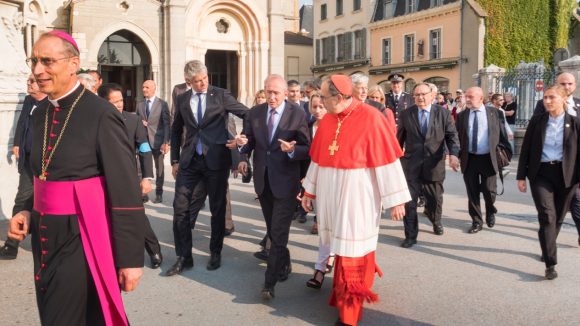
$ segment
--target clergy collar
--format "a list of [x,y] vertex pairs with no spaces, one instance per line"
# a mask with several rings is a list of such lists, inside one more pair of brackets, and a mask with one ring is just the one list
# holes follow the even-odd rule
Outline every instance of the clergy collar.
[[80,85],[80,81],[77,81],[74,87],[70,90],[64,95],[57,99],[50,99],[50,97],[48,97],[48,101],[55,107],[63,107],[67,106],[68,102],[66,98],[78,89]]

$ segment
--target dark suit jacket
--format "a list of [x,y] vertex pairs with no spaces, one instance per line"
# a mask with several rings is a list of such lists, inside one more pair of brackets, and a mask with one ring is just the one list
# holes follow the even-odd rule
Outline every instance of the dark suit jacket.
[[19,148],[18,170],[20,174],[23,168],[26,161],[26,150],[29,154],[31,149],[32,131],[31,114],[33,107],[39,103],[31,96],[27,95],[24,100],[24,101],[17,124],[14,136],[13,146],[18,146]]
[[393,94],[394,93],[390,92],[386,94],[385,103],[386,108],[390,109],[393,114],[395,119],[395,123],[398,124],[399,116],[401,112],[415,104],[413,98],[409,93],[403,92],[400,97],[398,103],[395,103],[395,99]]
[[151,105],[151,111],[148,119],[146,113],[145,101],[139,102],[137,106],[136,114],[140,116],[142,120],[147,121],[147,130],[149,142],[152,149],[160,149],[163,144],[168,144],[170,140],[170,115],[168,105],[166,102],[155,96],[155,99]]
[[[270,188],[274,196],[278,198],[288,198],[298,194],[300,187],[300,177],[301,161],[307,159],[310,143],[308,126],[302,109],[298,105],[285,101],[285,108],[271,142],[268,138],[267,116],[268,108],[268,103],[259,105],[250,110],[247,118],[244,123],[244,133],[248,139],[248,144],[241,149],[243,153],[250,154],[253,150],[254,183],[256,194],[261,195],[264,189],[265,181],[265,174],[267,169]],[[290,158],[287,153],[281,151],[278,139],[282,139],[286,141],[296,141],[294,156]]]
[[[539,100],[536,104],[536,106],[534,110],[533,115],[536,115],[541,114],[545,112],[545,107],[543,103],[543,100]],[[575,103],[575,107],[576,111],[580,113],[580,99],[575,97],[573,99]]]
[[[533,182],[540,168],[542,154],[549,114],[545,112],[544,113],[533,116],[528,125],[522,145],[519,160],[517,174],[517,180],[525,180],[526,176],[532,182]],[[567,113],[565,113],[565,121],[563,149],[563,157],[562,166],[565,186],[569,187],[578,182],[578,143],[580,140],[580,121]]]
[[173,122],[174,118],[176,109],[177,97],[182,94],[186,92],[188,90],[187,85],[186,83],[183,83],[175,85],[172,91],[172,97],[170,115],[171,125]]
[[[180,163],[180,170],[188,167],[195,152],[198,137],[201,137],[206,164],[209,170],[218,170],[230,168],[232,161],[230,150],[225,145],[229,137],[227,127],[229,112],[241,118],[245,118],[248,108],[236,100],[229,91],[218,87],[209,86],[205,97],[206,107],[201,125],[197,122],[190,105],[190,99],[193,93],[191,89],[177,97],[177,104],[175,118],[171,130],[171,164]],[[186,135],[182,137],[184,127]]]
[[152,155],[151,151],[145,152],[138,151],[139,147],[144,143],[148,143],[146,127],[145,129],[140,118],[135,114],[124,111],[122,112],[129,141],[133,147],[133,151],[138,153],[139,157],[139,161],[142,178],[153,178],[153,170]]
[[[497,164],[497,157],[495,149],[499,145],[508,152],[510,157],[512,153],[511,146],[506,135],[504,120],[500,118],[500,111],[493,107],[487,106],[485,110],[487,116],[488,128],[488,140],[492,165],[495,172],[499,171]],[[471,110],[467,109],[457,114],[456,125],[460,146],[459,156],[461,164],[461,170],[464,174],[469,162],[469,137],[468,133],[469,127],[469,118]]]
[[418,107],[414,105],[407,109],[401,111],[397,128],[397,138],[401,146],[404,150],[404,155],[401,159],[402,166],[407,179],[412,179],[421,178],[426,181],[443,181],[445,177],[445,165],[446,147],[451,155],[458,156],[459,148],[459,143],[453,119],[449,111],[437,105],[432,105],[428,125],[427,133],[425,138],[420,132]]

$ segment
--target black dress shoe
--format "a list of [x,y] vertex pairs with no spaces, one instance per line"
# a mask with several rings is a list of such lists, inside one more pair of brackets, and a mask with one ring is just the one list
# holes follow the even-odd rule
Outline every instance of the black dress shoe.
[[283,282],[287,280],[292,271],[292,266],[290,262],[289,264],[288,264],[284,266],[283,267],[279,274],[278,279],[279,282]]
[[153,201],[153,203],[162,203],[163,199],[162,200],[162,195],[158,194]]
[[471,228],[468,231],[468,233],[474,234],[477,233],[482,230],[482,225],[478,223],[473,223]]
[[262,299],[266,300],[270,300],[274,298],[275,296],[274,291],[274,287],[272,286],[264,286],[264,287],[261,291],[261,295]]
[[269,251],[265,249],[261,249],[263,250],[258,251],[253,254],[255,258],[265,261],[267,261],[269,256]]
[[150,255],[151,265],[152,270],[153,269],[156,269],[160,267],[162,263],[163,259],[161,252],[160,252]]
[[490,215],[490,216],[486,218],[486,223],[489,228],[493,228],[495,224],[495,215],[491,214],[493,215]]
[[149,197],[148,195],[144,195],[143,197],[142,195],[142,201],[143,203],[147,203],[149,201]]
[[410,248],[417,243],[417,240],[415,239],[406,239],[402,242],[401,247],[406,248]]
[[296,219],[298,223],[305,223],[307,220],[307,213],[301,214],[303,213],[299,213]]
[[417,207],[423,207],[425,205],[425,201],[423,196],[419,196],[418,200],[417,201]]
[[443,235],[444,233],[444,227],[440,224],[437,224],[433,225],[433,230],[435,235]]
[[555,266],[551,266],[547,268],[546,267],[545,274],[546,279],[551,280],[552,280],[558,277],[558,275],[555,269]]
[[229,229],[227,227],[224,232],[224,236],[230,236],[235,230],[235,228],[233,227]]
[[221,265],[221,254],[219,253],[212,253],[209,261],[206,267],[208,271],[209,270],[214,270],[218,269]]
[[9,246],[5,244],[5,245],[0,248],[0,260],[13,260],[17,258],[18,249],[16,246],[16,248]]
[[178,257],[176,263],[166,272],[166,276],[172,276],[178,274],[180,274],[185,270],[192,268],[194,265],[193,258],[190,258]]

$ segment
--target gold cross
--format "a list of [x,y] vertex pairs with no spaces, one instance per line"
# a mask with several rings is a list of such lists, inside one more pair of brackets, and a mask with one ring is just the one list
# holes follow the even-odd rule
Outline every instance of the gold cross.
[[329,144],[328,150],[330,151],[330,155],[332,156],[334,155],[337,150],[338,152],[339,146],[337,146],[337,144],[336,140],[333,140],[333,142],[330,146]]

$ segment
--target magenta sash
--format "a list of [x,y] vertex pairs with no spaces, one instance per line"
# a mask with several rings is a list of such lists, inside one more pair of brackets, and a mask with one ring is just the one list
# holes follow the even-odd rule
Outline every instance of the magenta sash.
[[78,220],[83,248],[88,265],[95,284],[105,320],[106,325],[128,325],[124,309],[111,247],[110,217],[105,198],[105,182],[103,177],[97,177],[75,181],[42,181],[34,177],[34,209],[41,213],[52,215],[78,215]]

